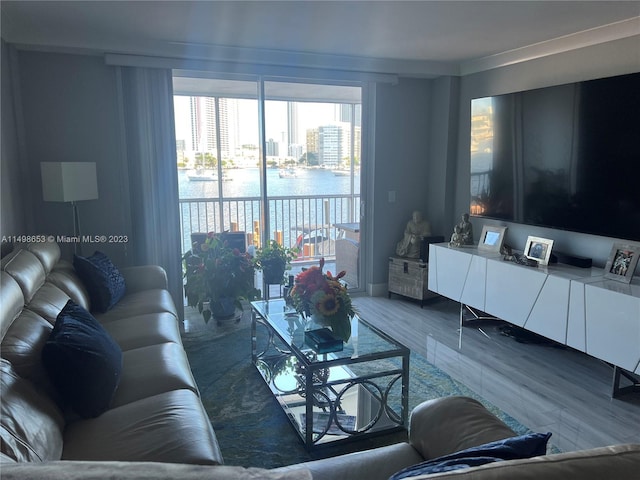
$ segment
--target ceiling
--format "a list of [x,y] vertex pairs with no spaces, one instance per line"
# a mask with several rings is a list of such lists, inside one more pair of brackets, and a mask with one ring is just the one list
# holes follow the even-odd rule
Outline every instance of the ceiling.
[[90,52],[148,55],[206,60],[314,67],[331,66],[338,68],[413,75],[464,74],[614,39],[636,36],[640,51],[640,1],[295,1],[3,1],[0,5],[2,16],[2,38],[21,47],[80,49]]

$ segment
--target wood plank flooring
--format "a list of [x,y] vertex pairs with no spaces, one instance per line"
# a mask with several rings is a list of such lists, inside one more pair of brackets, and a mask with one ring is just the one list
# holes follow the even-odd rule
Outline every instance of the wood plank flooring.
[[564,452],[622,443],[640,443],[640,393],[632,393],[615,399],[611,399],[612,368],[604,362],[572,349],[549,343],[542,344],[522,343],[501,334],[500,327],[505,323],[492,321],[468,322],[462,331],[462,344],[459,350],[459,304],[443,297],[425,303],[422,309],[418,303],[394,295],[391,299],[384,297],[355,297],[354,303],[361,317],[386,332],[471,389],[534,431],[553,432],[551,442]]

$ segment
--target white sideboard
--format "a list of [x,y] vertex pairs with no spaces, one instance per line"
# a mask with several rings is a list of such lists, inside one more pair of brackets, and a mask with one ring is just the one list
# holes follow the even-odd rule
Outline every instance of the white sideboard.
[[594,268],[585,269],[561,264],[536,267],[521,265],[507,261],[498,253],[489,253],[470,247],[457,248],[445,244],[430,244],[428,280],[429,289],[439,294],[578,350],[634,373],[640,374],[640,282],[636,281],[630,284],[604,279],[602,269]]

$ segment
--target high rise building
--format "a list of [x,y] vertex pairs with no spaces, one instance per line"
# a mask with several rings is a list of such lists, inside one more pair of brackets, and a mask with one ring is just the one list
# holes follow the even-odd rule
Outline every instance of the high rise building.
[[279,144],[271,138],[269,138],[266,142],[266,155],[268,156],[272,156],[276,157],[279,156]]
[[318,130],[318,143],[319,163],[326,168],[339,168],[343,154],[343,125],[335,124],[328,125],[320,126]]
[[306,134],[306,152],[311,153],[317,154],[319,151],[319,131],[316,127],[311,129],[307,129]]
[[287,142],[287,151],[289,156],[296,157],[296,147],[300,142],[298,131],[298,104],[295,102],[287,102],[287,131],[288,135]]
[[228,114],[228,101],[226,98],[200,97],[190,97],[191,144],[192,151],[201,152],[208,152],[217,157],[216,116],[215,106],[217,99],[219,108],[220,130],[220,142],[222,158],[230,158]]

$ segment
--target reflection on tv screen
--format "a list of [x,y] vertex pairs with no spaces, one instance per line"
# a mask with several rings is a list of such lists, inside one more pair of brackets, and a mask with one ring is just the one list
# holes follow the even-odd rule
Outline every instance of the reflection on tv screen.
[[640,124],[640,73],[624,75],[472,100],[471,137],[471,200],[470,211],[473,215],[632,240],[640,240],[640,195],[637,187],[640,176],[640,149],[637,144]]

